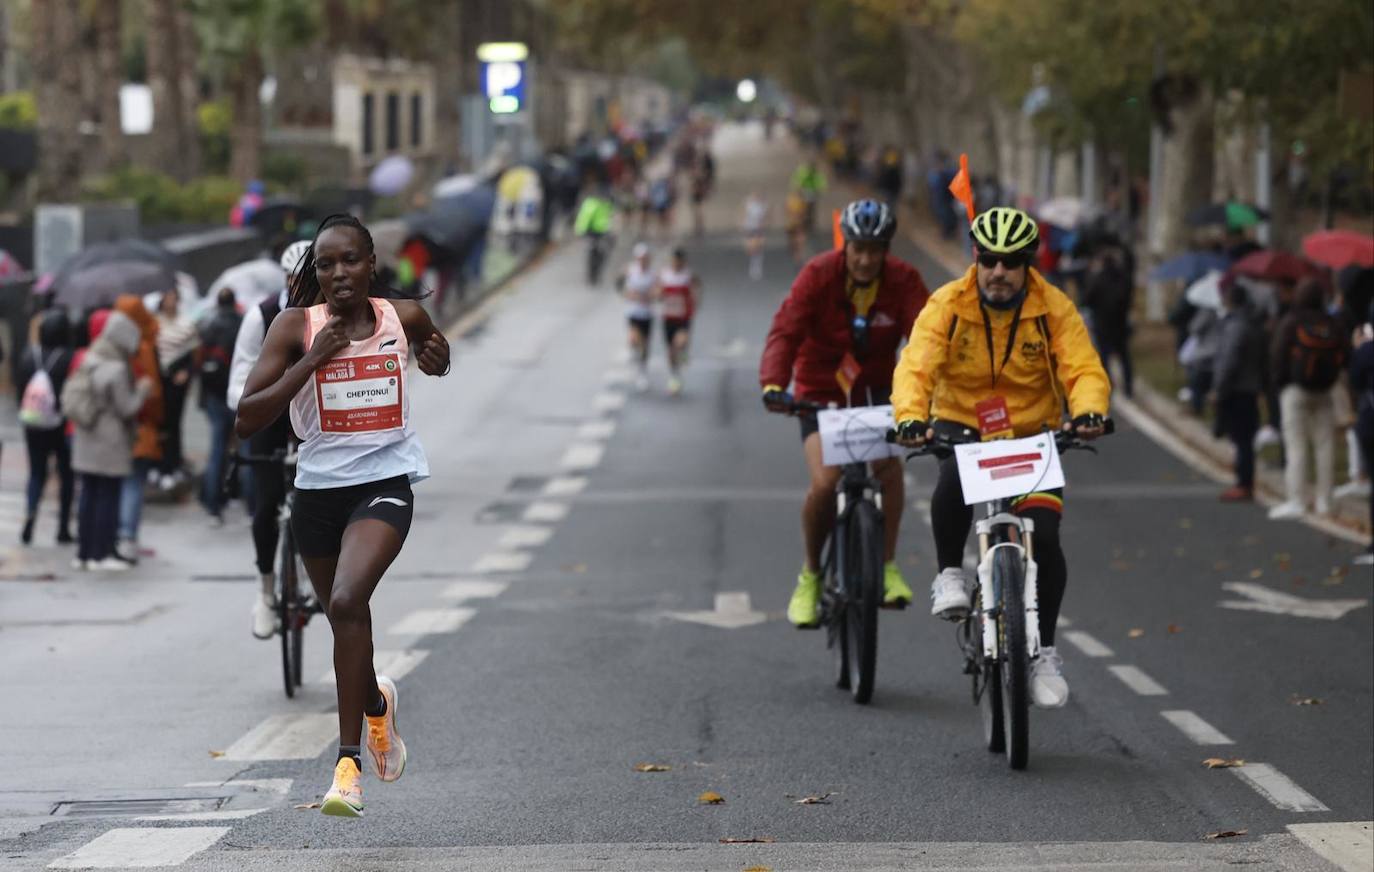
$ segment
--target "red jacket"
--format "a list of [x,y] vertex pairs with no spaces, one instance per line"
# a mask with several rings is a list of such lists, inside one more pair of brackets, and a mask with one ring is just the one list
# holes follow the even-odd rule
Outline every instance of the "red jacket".
[[[846,354],[852,349],[851,324],[855,310],[847,296],[843,250],[832,250],[814,257],[802,269],[773,320],[760,363],[760,385],[791,386],[796,397],[816,402],[836,402],[845,406],[847,399],[836,377]],[[885,403],[890,392],[899,344],[910,334],[915,319],[930,295],[918,270],[889,254],[884,265],[877,297],[868,315],[868,351],[862,356],[854,352],[862,370],[851,391],[853,405],[868,405],[870,388],[876,403]]]

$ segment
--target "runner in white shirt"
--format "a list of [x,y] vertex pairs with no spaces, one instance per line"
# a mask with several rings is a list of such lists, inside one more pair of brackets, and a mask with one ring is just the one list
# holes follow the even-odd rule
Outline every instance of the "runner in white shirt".
[[653,321],[653,306],[655,278],[651,265],[651,254],[648,245],[642,242],[636,244],[632,251],[632,257],[617,283],[625,300],[625,314],[628,325],[628,340],[632,359],[637,363],[636,388],[641,391],[646,390],[649,385],[647,370],[650,340]]
[[768,203],[757,191],[751,191],[745,200],[742,226],[744,237],[744,246],[749,258],[749,275],[752,280],[757,281],[763,279],[763,257],[766,231],[770,210]]

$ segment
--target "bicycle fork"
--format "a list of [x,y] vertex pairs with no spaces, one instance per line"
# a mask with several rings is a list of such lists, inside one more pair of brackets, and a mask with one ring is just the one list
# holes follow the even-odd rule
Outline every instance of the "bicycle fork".
[[[1025,612],[1025,631],[1028,657],[1033,660],[1040,655],[1040,633],[1038,617],[1038,566],[1033,558],[1031,539],[1035,523],[1031,519],[999,514],[977,522],[976,530],[978,535],[980,558],[977,571],[980,592],[982,640],[983,653],[986,660],[999,660],[1002,652],[997,618],[1001,600],[994,585],[993,568],[998,549],[1012,549],[1023,570],[1023,600]],[[1011,538],[994,544],[990,542],[994,527],[1009,525],[1016,531]]]

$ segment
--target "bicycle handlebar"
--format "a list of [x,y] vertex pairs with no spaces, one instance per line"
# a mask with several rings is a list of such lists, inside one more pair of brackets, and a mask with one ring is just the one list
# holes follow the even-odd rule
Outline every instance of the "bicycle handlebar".
[[[955,446],[981,441],[974,438],[965,439],[949,437],[937,434],[934,438],[928,440],[921,446],[914,449],[905,456],[907,460],[923,456],[933,456],[943,459],[953,455]],[[1074,450],[1082,450],[1097,454],[1097,448],[1085,440],[1080,439],[1074,430],[1060,430],[1054,432],[1055,445],[1059,453]],[[1113,418],[1104,418],[1103,435],[1111,435],[1115,431]],[[895,442],[896,430],[889,430],[887,436],[889,442]]]

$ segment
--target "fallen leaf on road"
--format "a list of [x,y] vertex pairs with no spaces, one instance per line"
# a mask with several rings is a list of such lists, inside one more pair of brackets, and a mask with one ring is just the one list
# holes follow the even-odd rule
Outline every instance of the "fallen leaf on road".
[[713,791],[704,791],[698,798],[698,802],[702,804],[724,804],[725,800],[723,796]]
[[1289,700],[1290,704],[1298,706],[1313,706],[1323,704],[1323,700],[1319,698],[1309,697],[1304,697],[1297,694],[1292,694]]
[[1225,830],[1216,832],[1212,832],[1205,835],[1203,839],[1221,839],[1242,836],[1248,833],[1248,829],[1241,829],[1237,830]]
[[294,808],[298,810],[307,810],[321,808],[321,802],[312,802],[308,803],[295,805]]
[[832,792],[828,792],[820,795],[810,795],[797,799],[793,799],[794,803],[806,805],[823,804],[830,804],[829,797],[835,794]]
[[1263,576],[1263,569],[1256,569],[1250,570],[1249,577],[1253,579],[1257,579]]
[[1243,766],[1245,762],[1243,759],[1208,758],[1203,761],[1203,765],[1208,769],[1229,768],[1237,768]]
[[1180,558],[1185,556],[1186,552],[1185,548],[1180,546],[1175,548],[1173,552],[1175,556]]
[[1231,567],[1231,562],[1224,560],[1219,560],[1214,562],[1213,567],[1215,571],[1225,571]]
[[772,837],[763,836],[765,837],[734,838],[727,837],[719,839],[719,843],[724,844],[751,844],[774,843],[776,840]]
[[213,750],[209,750],[208,753],[211,758],[220,758],[224,756],[226,752],[224,751]]
[[1183,529],[1190,529],[1193,525],[1193,521],[1189,518],[1185,517],[1179,519],[1178,526]]
[[1179,625],[1175,624],[1168,624],[1167,629],[1168,633],[1173,634],[1181,633],[1182,629]]
[[1349,572],[1349,567],[1345,566],[1333,566],[1328,574],[1332,577],[1345,577]]
[[662,764],[646,763],[641,763],[634,766],[634,771],[646,773],[663,772],[671,771],[671,766]]
[[1128,638],[1139,638],[1145,635],[1145,630],[1141,628],[1133,628],[1128,631]]
[[1124,560],[1112,560],[1109,565],[1110,568],[1115,571],[1126,571],[1131,568],[1131,564]]
[[745,868],[742,872],[773,872],[772,867],[758,865]]

